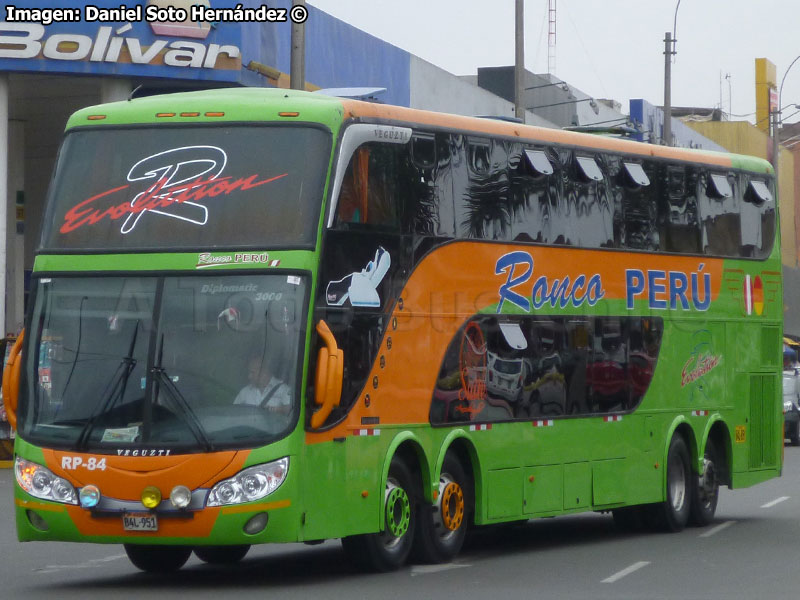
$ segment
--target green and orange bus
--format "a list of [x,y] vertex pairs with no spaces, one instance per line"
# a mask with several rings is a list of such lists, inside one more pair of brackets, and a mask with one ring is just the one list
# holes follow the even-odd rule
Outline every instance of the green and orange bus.
[[447,115],[284,90],[238,89],[156,96],[83,109],[70,118],[54,174],[34,270],[26,331],[13,350],[3,380],[6,409],[16,426],[14,499],[19,540],[121,543],[137,568],[159,571],[181,568],[192,552],[206,562],[237,562],[253,544],[337,539],[361,565],[378,570],[396,569],[409,560],[444,562],[458,554],[468,527],[590,511],[609,512],[621,526],[653,526],[672,531],[713,520],[720,486],[747,487],[780,475],[782,464],[781,360],[782,290],[777,207],[771,166],[757,158],[658,146],[489,119]]

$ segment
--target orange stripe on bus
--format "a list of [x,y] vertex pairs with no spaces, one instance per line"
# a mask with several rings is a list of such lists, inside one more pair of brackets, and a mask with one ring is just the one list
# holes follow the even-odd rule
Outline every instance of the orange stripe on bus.
[[66,505],[29,501],[21,499],[15,499],[15,504],[21,508],[28,509],[51,512],[65,512],[66,508]]
[[342,100],[346,118],[365,118],[382,119],[406,123],[432,126],[491,135],[499,135],[516,137],[533,142],[553,143],[579,147],[601,149],[623,153],[686,161],[697,162],[725,167],[732,167],[732,159],[728,155],[678,148],[669,147],[555,129],[538,127],[489,119],[461,116],[351,100]]
[[[648,254],[556,247],[469,242],[454,242],[433,250],[415,269],[402,292],[403,309],[395,308],[378,354],[386,357],[385,368],[376,362],[366,380],[368,384],[345,420],[326,432],[305,434],[307,443],[324,442],[347,436],[350,431],[363,428],[362,419],[380,417],[381,426],[400,423],[429,423],[430,402],[439,374],[442,358],[453,337],[467,318],[500,302],[499,287],[507,281],[507,274],[495,275],[496,260],[507,253],[520,250],[529,253],[534,261],[533,273],[527,282],[514,290],[530,299],[534,282],[543,275],[551,281],[569,276],[573,282],[578,274],[600,274],[605,294],[601,301],[626,299],[626,269],[695,272],[703,265],[701,273],[709,275],[711,283],[710,296],[712,303],[719,298],[722,282],[723,260],[706,257]],[[636,300],[647,302],[647,285]],[[549,303],[538,312],[553,311]],[[371,396],[368,405],[364,400],[366,392]],[[392,340],[390,349],[387,343],[388,336]]]
[[222,508],[222,514],[224,515],[245,513],[252,512],[260,512],[291,507],[291,499],[286,499],[280,501],[232,506]]

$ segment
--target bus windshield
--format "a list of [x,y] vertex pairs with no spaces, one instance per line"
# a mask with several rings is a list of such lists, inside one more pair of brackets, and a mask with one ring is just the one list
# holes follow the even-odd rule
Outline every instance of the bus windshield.
[[32,441],[50,446],[125,455],[130,452],[197,452],[217,449],[255,447],[281,437],[295,424],[299,410],[297,376],[304,326],[300,317],[305,302],[306,278],[296,275],[256,275],[144,277],[66,277],[38,279],[29,350],[25,366],[30,384],[20,403],[20,432]]
[[285,248],[314,246],[330,149],[330,133],[320,127],[250,125],[102,128],[77,130],[66,135],[49,198],[49,211],[41,240],[45,250],[81,250],[194,249],[255,247]]

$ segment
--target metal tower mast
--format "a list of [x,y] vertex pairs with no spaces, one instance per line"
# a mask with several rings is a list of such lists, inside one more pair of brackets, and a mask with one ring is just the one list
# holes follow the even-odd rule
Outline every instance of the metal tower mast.
[[548,74],[555,74],[556,62],[556,0],[548,0]]

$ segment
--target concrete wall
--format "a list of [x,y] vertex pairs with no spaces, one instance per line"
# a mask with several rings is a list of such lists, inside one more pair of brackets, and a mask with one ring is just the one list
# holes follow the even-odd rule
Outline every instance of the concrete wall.
[[[473,84],[474,78],[456,76],[420,58],[412,56],[410,67],[410,86],[411,94],[410,107],[469,116],[490,116],[515,117],[513,103]],[[544,127],[555,127],[554,124],[528,111],[526,111],[526,124]]]
[[[582,91],[551,75],[540,75],[525,71],[524,82],[524,104],[528,110],[558,127],[589,126],[596,124],[607,126],[624,124],[627,120],[626,115],[605,104],[598,102]],[[514,91],[514,67],[510,66],[478,68],[477,82],[479,86],[513,103]]]

